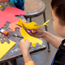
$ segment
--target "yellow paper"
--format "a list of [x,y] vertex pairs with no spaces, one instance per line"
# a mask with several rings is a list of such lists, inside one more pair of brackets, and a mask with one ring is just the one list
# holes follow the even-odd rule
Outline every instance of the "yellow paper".
[[0,7],[1,9],[1,4]]
[[43,43],[42,40],[36,38],[31,36],[25,31],[23,27],[22,26],[21,33],[22,37],[23,36],[25,41],[28,40],[28,41],[33,43],[35,47],[35,43],[39,43],[41,45]]
[[9,45],[7,42],[5,42],[2,44],[0,40],[0,59],[13,47],[16,43],[10,40],[9,39],[10,43]]
[[35,47],[36,47],[37,43],[32,43],[32,46]]
[[20,19],[17,24],[24,27],[28,29],[37,29],[45,25],[47,25],[47,24],[50,20],[47,21],[43,24],[38,26],[34,26],[38,24],[34,22],[26,23],[22,22],[21,19]]
[[23,26],[23,23],[20,18],[19,21],[17,23],[19,26]]
[[21,34],[24,38],[25,42],[27,40],[30,42],[32,42],[32,46],[35,47],[38,42],[41,46],[42,42],[42,40],[36,38],[31,36],[25,31],[23,27],[27,28],[25,29],[31,29],[29,30],[33,29],[37,29],[45,25],[47,25],[47,24],[50,20],[47,21],[43,24],[38,26],[34,26],[38,24],[34,22],[26,23],[22,22],[22,20],[20,19],[17,24],[21,26],[22,26],[21,33]]

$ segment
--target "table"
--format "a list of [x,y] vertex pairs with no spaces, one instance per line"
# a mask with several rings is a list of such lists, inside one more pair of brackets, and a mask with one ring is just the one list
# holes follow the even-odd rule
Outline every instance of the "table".
[[[13,35],[14,33],[20,36],[22,35],[19,33],[19,29],[15,29],[17,30],[14,32],[10,29],[8,27],[10,23],[8,21],[5,26],[4,24],[3,30],[4,28],[6,30],[10,33],[8,34],[10,35],[6,36],[0,33],[0,39],[2,42],[2,44],[5,40],[6,41],[9,43],[8,39],[10,39],[15,42],[16,42],[16,44],[4,57],[0,59],[0,63],[2,63],[15,59],[21,56],[22,56],[21,49],[20,51],[19,43],[22,38],[14,37]],[[31,45],[31,49],[30,52],[33,53],[39,50],[47,49],[46,48],[46,46],[44,42],[42,43],[44,44],[40,45],[38,43],[36,47],[32,47]],[[2,2],[4,3],[0,3],[0,4],[2,7],[0,9],[3,10],[6,8],[4,7],[8,7],[6,6],[11,7],[16,7],[10,2]],[[19,18],[27,20],[23,17],[23,16],[16,16]],[[14,64],[16,61],[14,60]],[[3,5],[4,5],[4,6],[3,7]]]

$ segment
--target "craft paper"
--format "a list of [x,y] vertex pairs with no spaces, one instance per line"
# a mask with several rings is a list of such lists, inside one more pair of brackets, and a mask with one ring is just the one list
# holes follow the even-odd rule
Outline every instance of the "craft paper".
[[18,22],[17,23],[17,24],[26,28],[30,27],[31,24],[33,26],[36,25],[38,24],[34,22],[27,23],[23,22],[20,18]]
[[[6,18],[8,20],[6,21],[10,21],[12,22],[10,23],[15,22],[19,20],[17,17],[14,17],[16,16],[10,13],[8,13],[4,11],[0,10],[0,16]],[[16,20],[15,21],[15,19],[16,19]]]
[[6,7],[5,11],[4,9],[5,12],[10,13],[14,15],[25,15],[27,13],[22,10],[17,8],[11,7]]
[[23,36],[25,41],[28,40],[28,41],[33,43],[31,44],[35,46],[37,42],[38,43],[41,45],[43,43],[42,40],[36,38],[31,36],[25,31],[23,27],[22,26],[21,33],[22,37]]
[[[0,16],[5,17],[3,18],[9,19],[6,21],[10,20],[11,22],[16,21],[15,22],[19,20],[17,17],[14,17],[16,16],[10,13],[8,13],[4,11],[0,10]],[[15,20],[15,19],[16,19],[17,20]]]
[[0,7],[1,9],[1,4]]
[[[18,22],[14,22],[9,24],[9,27],[14,33],[15,31],[16,30],[14,29],[19,28],[20,31],[22,27],[18,26],[17,23]],[[21,19],[23,20],[21,21],[26,23],[26,20],[25,19]]]
[[[4,25],[5,25],[7,21],[11,23],[19,21],[19,18],[16,17],[16,15],[20,15],[27,14],[25,12],[19,9],[15,8],[12,9],[12,7],[9,7],[4,10],[5,11],[0,10],[0,28],[4,27]],[[9,8],[9,12],[8,10]],[[10,8],[11,8],[11,9],[10,10]],[[17,11],[16,12],[16,10],[17,10]],[[14,13],[14,11],[15,11],[15,12]]]
[[18,22],[13,22],[15,23],[11,23],[10,22],[9,27],[14,33],[15,31],[16,30],[14,29],[19,28],[20,31],[21,29],[21,27],[15,24]]
[[4,27],[4,26],[6,23],[6,18],[3,18],[1,15],[0,17],[0,28]]
[[51,20],[46,21],[44,24],[37,26],[33,26],[38,24],[34,22],[26,23],[22,22],[22,20],[20,19],[17,24],[24,27],[28,29],[38,29],[38,28],[43,26],[46,25],[47,25],[47,23]]
[[37,43],[32,44],[34,43],[31,44],[33,45],[31,46],[36,47]]
[[14,22],[18,21],[19,19],[13,15],[2,11],[1,9],[0,12],[0,28],[4,27],[4,25],[5,25],[7,21],[11,23]]
[[2,44],[0,40],[0,59],[13,47],[16,43],[10,40],[9,39],[10,43],[9,45],[7,42],[5,42]]

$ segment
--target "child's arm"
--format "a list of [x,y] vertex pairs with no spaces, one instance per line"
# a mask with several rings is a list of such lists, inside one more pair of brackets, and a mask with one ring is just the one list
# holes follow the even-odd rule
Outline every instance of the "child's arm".
[[53,45],[54,47],[59,48],[60,45],[63,39],[53,35],[48,32],[41,29],[37,29],[37,33],[36,34],[32,34],[35,32],[33,31],[34,32],[30,34],[34,36],[34,37],[41,38],[45,39],[47,41]]
[[44,33],[45,35],[43,38],[54,46],[54,47],[59,48],[60,45],[63,39],[54,35],[50,34],[50,33],[45,31]]
[[30,44],[28,40],[24,41],[24,40],[25,39],[21,40],[19,45],[22,52],[25,64],[26,65],[34,65],[34,63],[31,58],[30,55],[29,51],[30,47]]

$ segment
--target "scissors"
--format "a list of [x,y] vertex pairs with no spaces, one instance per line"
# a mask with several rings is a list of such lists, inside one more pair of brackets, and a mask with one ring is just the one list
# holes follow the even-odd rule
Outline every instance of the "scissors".
[[[24,28],[29,35],[32,36],[31,33],[36,34],[37,32],[37,30],[35,29],[29,30],[31,29],[26,29],[24,26]],[[17,24],[17,25],[21,27],[21,26]],[[33,31],[34,31],[34,32],[33,33]]]
[[23,37],[16,34],[12,35],[15,37],[23,38]]
[[[29,30],[31,29],[27,29],[26,32],[31,36],[32,36],[31,33],[36,34],[37,32],[37,30],[35,29]],[[34,32],[33,33],[33,31],[34,31]]]

